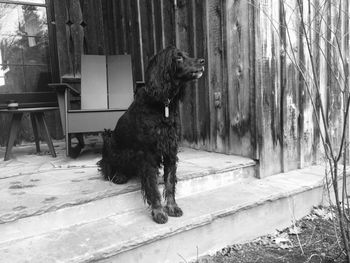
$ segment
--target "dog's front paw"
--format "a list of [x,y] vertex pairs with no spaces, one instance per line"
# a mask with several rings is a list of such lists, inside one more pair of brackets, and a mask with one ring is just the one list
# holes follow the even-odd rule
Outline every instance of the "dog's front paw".
[[159,208],[157,209],[153,209],[152,212],[152,216],[154,221],[159,224],[163,224],[167,222],[168,221],[168,217],[164,210],[162,209],[164,208]]
[[129,179],[126,175],[122,174],[118,174],[120,173],[116,174],[114,178],[113,177],[113,182],[117,184],[123,184],[127,183],[128,179]]
[[165,206],[165,210],[168,215],[172,217],[181,217],[183,214],[183,212],[181,208],[176,205],[178,204],[170,205],[169,204]]

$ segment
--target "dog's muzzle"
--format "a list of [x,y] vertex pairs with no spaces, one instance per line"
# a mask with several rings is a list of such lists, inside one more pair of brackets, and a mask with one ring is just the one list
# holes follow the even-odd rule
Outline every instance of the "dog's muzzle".
[[204,70],[204,66],[202,67],[200,68],[202,69],[192,72],[192,77],[198,79],[203,75]]

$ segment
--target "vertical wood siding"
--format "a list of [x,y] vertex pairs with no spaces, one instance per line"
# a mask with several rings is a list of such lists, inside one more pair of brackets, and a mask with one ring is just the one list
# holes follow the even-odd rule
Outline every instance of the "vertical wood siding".
[[[310,165],[320,157],[320,130],[318,126],[311,102],[306,86],[311,87],[311,96],[316,99],[316,108],[320,109],[321,101],[317,100],[315,87],[310,77],[305,84],[299,71],[294,65],[293,59],[303,64],[302,71],[307,76],[312,74],[311,59],[316,60],[317,85],[321,90],[322,101],[328,124],[331,128],[331,139],[336,143],[340,141],[341,113],[343,106],[339,90],[331,88],[337,81],[326,58],[334,57],[334,63],[338,63],[339,51],[333,48],[335,39],[330,40],[330,30],[337,26],[339,14],[337,7],[341,0],[332,0],[332,4],[326,5],[322,0],[293,0],[283,1],[289,5],[284,9],[281,1],[272,0],[119,0],[58,0],[52,1],[55,12],[53,20],[56,33],[59,70],[60,74],[80,74],[80,58],[82,53],[93,54],[122,54],[127,53],[132,55],[135,80],[144,81],[144,72],[151,57],[164,47],[174,45],[196,57],[203,57],[206,61],[206,71],[202,78],[188,87],[185,98],[180,106],[183,145],[205,150],[246,156],[259,160],[260,176],[269,175]],[[349,34],[343,37],[350,27],[345,14],[340,14],[341,28],[339,35],[346,63],[349,55]],[[312,40],[312,58],[307,54],[307,44],[303,39],[299,10],[296,6],[298,1],[303,1],[302,14]],[[342,1],[342,9],[349,10],[348,1]],[[317,18],[316,14],[322,12],[324,19]],[[348,68],[346,64],[345,75],[348,82]],[[294,51],[296,58],[289,56]],[[286,25],[291,29],[287,34]],[[337,70],[345,70],[341,67]]]
[[257,100],[257,117],[259,120],[258,128],[259,140],[259,148],[260,170],[260,174],[273,174],[282,171],[282,147],[281,143],[282,137],[281,106],[281,66],[280,51],[279,22],[280,8],[279,1],[267,0],[253,2],[256,10],[256,32],[259,32],[256,39],[256,47],[259,51],[257,52],[256,63],[257,68],[256,73],[257,80],[256,84]]
[[[299,25],[297,21],[298,12],[293,12],[291,11],[297,7],[297,0],[294,0],[289,3],[292,8],[283,9],[281,6],[281,17],[280,21],[281,25],[281,43],[285,48],[285,52],[281,54],[281,88],[282,86],[281,94],[282,114],[283,118],[282,123],[283,134],[282,141],[282,167],[284,171],[294,170],[298,168],[300,162],[299,158],[300,154],[299,133],[300,132],[298,123],[299,111],[299,94],[300,96],[299,87],[299,74],[293,63],[293,58],[288,54],[291,54],[293,50],[295,51],[299,50]],[[287,21],[290,21],[288,26],[291,29],[288,33],[285,28]]]
[[[157,0],[153,1],[133,0],[122,0],[118,1],[108,0],[101,1],[81,0],[68,0],[55,2],[60,74],[79,74],[80,70],[79,62],[81,53],[94,54],[116,54],[131,53],[133,60],[135,79],[139,81],[144,80],[144,72],[151,57],[163,48],[170,45],[174,45],[195,57],[203,57],[206,61],[206,75],[198,81],[190,84],[186,91],[186,95],[180,106],[182,134],[182,144],[198,149],[250,156],[255,152],[251,142],[251,134],[254,129],[251,106],[252,102],[251,94],[254,87],[251,77],[252,68],[249,50],[252,37],[251,32],[251,21],[246,20],[244,16],[250,12],[251,8],[246,0],[227,11],[228,2],[220,0],[211,1],[189,0]],[[241,35],[237,38],[227,31],[233,21],[226,19],[232,13],[239,13],[243,7],[243,14],[238,18],[237,27]],[[228,56],[233,56],[238,53],[242,53],[238,60],[227,60]],[[234,42],[230,45],[226,39],[228,34]],[[237,73],[233,80],[230,76],[232,71]]]
[[227,34],[227,88],[228,92],[227,96],[229,131],[229,152],[247,156],[252,156],[254,150],[251,143],[251,138],[254,131],[252,128],[255,125],[253,121],[253,111],[251,101],[252,91],[254,87],[252,79],[252,64],[251,57],[253,53],[253,45],[251,33],[254,28],[252,12],[249,11],[252,9],[248,1],[240,0],[236,1],[232,0],[228,0],[226,4],[227,16],[226,14]]
[[[330,1],[308,0],[275,1],[264,0],[252,2],[255,8],[256,21],[255,28],[256,60],[255,69],[257,128],[257,132],[259,152],[260,176],[268,175],[308,166],[319,160],[322,152],[320,137],[322,131],[316,121],[320,116],[320,107],[323,106],[330,133],[330,140],[336,152],[339,148],[343,120],[342,115],[344,104],[339,86],[343,88],[348,80],[349,70],[347,64],[343,67],[341,61],[341,57],[336,40],[340,42],[342,56],[349,57],[349,5],[347,1],[334,0]],[[317,87],[321,94],[321,101],[317,95]],[[306,29],[305,33],[301,22],[301,16]],[[339,10],[340,2],[342,10],[340,15]],[[300,64],[299,70],[294,64]],[[301,2],[301,10],[297,5]],[[306,37],[310,40],[308,44]]]

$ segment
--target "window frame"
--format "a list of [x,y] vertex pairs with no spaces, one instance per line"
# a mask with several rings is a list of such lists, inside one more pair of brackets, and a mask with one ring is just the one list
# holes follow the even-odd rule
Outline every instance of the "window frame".
[[35,3],[27,1],[23,0],[25,1],[18,1],[4,0],[0,0],[0,3],[10,4],[25,5],[37,6],[46,7],[46,8],[48,7],[47,2],[46,0],[45,3]]
[[[52,0],[44,0],[44,3],[35,3],[23,0],[22,1],[0,0],[0,4],[5,4],[24,5],[31,6],[44,7],[46,10],[47,27],[48,33],[48,42],[49,40],[48,46],[48,69],[51,75],[51,82],[58,82],[59,80],[58,56],[57,51],[56,39],[55,16],[53,2]],[[23,67],[26,66],[23,62]]]

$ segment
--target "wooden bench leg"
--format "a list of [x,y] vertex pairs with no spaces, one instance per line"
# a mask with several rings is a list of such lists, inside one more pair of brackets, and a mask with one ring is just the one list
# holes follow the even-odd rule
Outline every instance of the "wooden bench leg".
[[36,150],[38,154],[40,151],[40,144],[39,139],[38,130],[37,126],[35,113],[30,113],[30,117],[32,125],[34,136],[36,146]]
[[8,138],[5,155],[4,160],[5,161],[9,160],[10,158],[10,154],[14,144],[16,137],[17,137],[18,129],[20,125],[23,113],[14,113],[12,116],[12,118],[10,126]]
[[42,128],[43,132],[44,138],[48,146],[52,156],[55,157],[56,157],[55,149],[54,148],[48,128],[45,121],[44,114],[43,112],[38,112],[36,113],[35,114],[37,119],[40,127]]
[[72,134],[66,133],[65,139],[66,141],[66,156],[68,157],[71,151],[72,147],[71,141],[72,139]]

